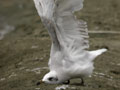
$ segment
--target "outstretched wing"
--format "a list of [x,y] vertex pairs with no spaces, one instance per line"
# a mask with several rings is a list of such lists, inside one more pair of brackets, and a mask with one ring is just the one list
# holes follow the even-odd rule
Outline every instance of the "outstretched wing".
[[57,30],[56,28],[57,32],[57,35],[59,39],[59,41],[62,47],[66,47],[70,50],[68,51],[77,52],[75,51],[79,52],[84,49],[89,48],[88,40],[89,36],[88,35],[87,26],[86,22],[82,21],[83,20],[78,21],[74,15],[74,12],[82,9],[83,7],[83,1],[85,0],[56,0],[55,3],[56,6],[54,12],[54,17],[56,24]]
[[[74,56],[75,55],[80,55],[80,52],[83,53],[83,50],[89,47],[88,42],[88,35],[86,22],[82,21],[78,21],[74,15],[74,12],[79,10],[82,9],[83,5],[83,0],[34,0],[35,4],[36,7],[39,14],[40,15],[43,22],[47,28],[49,33],[51,37],[53,42],[51,52],[51,57],[49,63],[51,67],[55,69],[57,67],[61,66],[62,62],[63,61],[58,61],[64,58],[61,57],[64,57],[64,54],[70,53]],[[65,53],[62,53],[62,49],[63,51]]]
[[54,0],[34,0],[35,6],[39,15],[40,16],[43,23],[47,29],[49,33],[49,34],[51,37],[53,43],[52,46],[52,51],[50,52],[55,53],[55,50],[59,50],[60,47],[59,42],[57,37],[55,28],[53,19],[53,15],[55,4]]

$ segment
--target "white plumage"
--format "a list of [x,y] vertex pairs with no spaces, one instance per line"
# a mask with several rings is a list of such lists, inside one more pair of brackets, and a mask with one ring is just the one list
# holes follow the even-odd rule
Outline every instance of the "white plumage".
[[52,44],[50,56],[49,63],[50,72],[44,76],[42,80],[43,82],[53,84],[64,83],[69,80],[75,78],[81,78],[81,79],[86,76],[90,76],[92,73],[94,68],[93,64],[93,60],[99,55],[106,51],[106,49],[102,49],[94,51],[88,51],[85,49],[89,48],[88,38],[89,38],[87,29],[87,25],[86,22],[77,20],[73,13],[76,11],[81,10],[83,7],[83,1],[85,0],[34,0],[36,8],[40,16],[43,23],[46,27],[52,40]]

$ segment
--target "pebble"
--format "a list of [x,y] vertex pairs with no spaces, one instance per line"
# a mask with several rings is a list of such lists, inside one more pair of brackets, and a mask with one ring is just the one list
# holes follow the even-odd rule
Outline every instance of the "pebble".
[[6,78],[1,78],[0,81],[2,81],[6,80]]
[[56,90],[64,90],[68,88],[70,86],[66,85],[61,85],[63,86],[59,86],[54,89]]

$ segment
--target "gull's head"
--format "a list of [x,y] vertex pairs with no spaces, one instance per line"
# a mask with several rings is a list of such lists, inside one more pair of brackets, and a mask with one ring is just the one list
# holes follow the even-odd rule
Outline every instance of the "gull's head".
[[42,82],[49,84],[57,84],[59,81],[57,75],[55,71],[51,71],[45,75],[42,80]]

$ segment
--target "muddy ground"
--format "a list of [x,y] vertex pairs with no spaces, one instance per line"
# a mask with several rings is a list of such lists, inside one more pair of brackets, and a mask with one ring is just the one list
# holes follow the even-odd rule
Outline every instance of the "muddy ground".
[[[44,75],[45,73],[49,72],[47,63],[48,61],[51,43],[49,36],[46,29],[44,27],[37,13],[32,0],[0,0],[0,90],[55,90],[55,88],[61,85],[46,85],[48,84],[36,85],[36,84]],[[95,59],[95,69],[93,74],[91,78],[85,78],[85,81],[86,85],[84,86],[80,86],[79,84],[80,80],[72,80],[70,85],[65,89],[68,90],[120,90],[120,35],[119,33],[113,34],[105,33],[107,34],[89,34],[90,36],[90,49],[97,49],[103,47],[108,47],[109,51]],[[79,12],[76,13],[79,19],[82,19],[88,22],[88,27],[91,32],[91,30],[102,31],[114,31],[119,32],[120,30],[120,0],[85,0],[84,4],[84,9]]]

